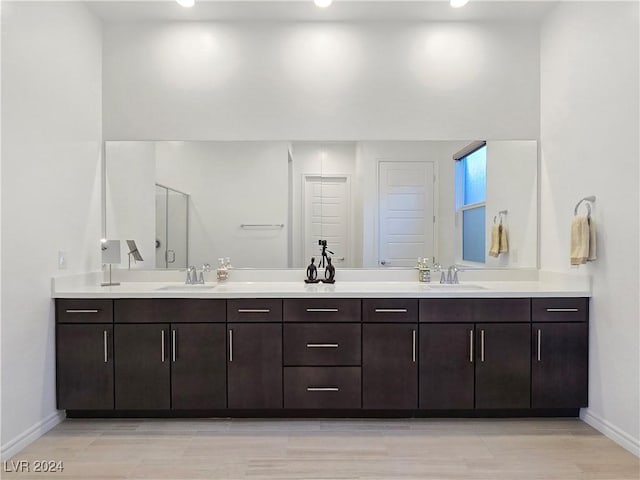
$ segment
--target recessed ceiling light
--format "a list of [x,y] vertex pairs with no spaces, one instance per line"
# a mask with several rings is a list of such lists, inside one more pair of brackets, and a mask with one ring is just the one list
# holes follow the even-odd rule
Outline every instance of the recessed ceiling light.
[[331,5],[333,0],[314,0],[315,5],[321,8],[325,8]]
[[179,5],[186,8],[190,8],[194,6],[195,2],[195,0],[176,0]]
[[450,0],[450,3],[451,7],[455,8],[459,8],[464,6],[470,1],[468,0]]

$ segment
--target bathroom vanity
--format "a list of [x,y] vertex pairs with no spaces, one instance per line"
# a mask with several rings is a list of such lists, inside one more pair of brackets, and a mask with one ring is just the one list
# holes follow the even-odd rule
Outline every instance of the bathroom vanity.
[[513,282],[521,287],[476,289],[427,287],[408,282],[404,285],[389,283],[387,294],[382,286],[305,287],[292,283],[269,286],[266,281],[263,291],[259,284],[204,288],[197,292],[163,290],[143,284],[106,289],[92,288],[56,292],[57,405],[71,416],[391,416],[466,416],[577,415],[577,409],[587,406],[588,358],[588,292],[552,290],[530,286],[536,282]]

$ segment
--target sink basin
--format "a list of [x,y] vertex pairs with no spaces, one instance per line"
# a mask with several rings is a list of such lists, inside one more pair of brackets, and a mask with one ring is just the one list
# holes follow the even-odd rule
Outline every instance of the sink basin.
[[194,291],[209,290],[215,288],[216,285],[211,285],[203,284],[205,285],[200,284],[200,285],[179,284],[177,285],[166,285],[155,290],[160,291]]
[[428,287],[431,289],[454,290],[483,290],[487,288],[479,285],[471,284],[430,284]]

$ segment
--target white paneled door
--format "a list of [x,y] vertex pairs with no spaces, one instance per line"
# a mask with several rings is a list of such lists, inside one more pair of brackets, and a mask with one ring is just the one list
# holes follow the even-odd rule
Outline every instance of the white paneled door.
[[316,266],[321,258],[321,248],[317,242],[322,239],[327,240],[328,250],[335,252],[329,255],[336,266],[349,267],[351,263],[349,252],[350,239],[349,235],[350,203],[350,179],[346,176],[333,176],[329,177],[313,176],[304,176],[304,236],[304,255],[303,264],[307,265],[312,257],[316,257]]
[[379,265],[389,267],[415,267],[418,257],[434,257],[434,163],[424,161],[408,162],[380,161],[379,169]]

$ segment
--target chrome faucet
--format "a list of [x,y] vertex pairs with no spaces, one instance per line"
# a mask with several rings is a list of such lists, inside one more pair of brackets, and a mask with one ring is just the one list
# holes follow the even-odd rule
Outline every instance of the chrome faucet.
[[197,283],[200,284],[205,284],[205,280],[204,275],[205,272],[210,272],[211,268],[210,264],[206,263],[202,265],[202,270],[199,275]]
[[197,283],[197,274],[196,267],[194,266],[190,266],[187,268],[185,284],[190,285]]
[[458,275],[459,270],[455,265],[451,265],[447,270],[446,277],[444,270],[442,271],[440,281],[441,284],[459,284]]

